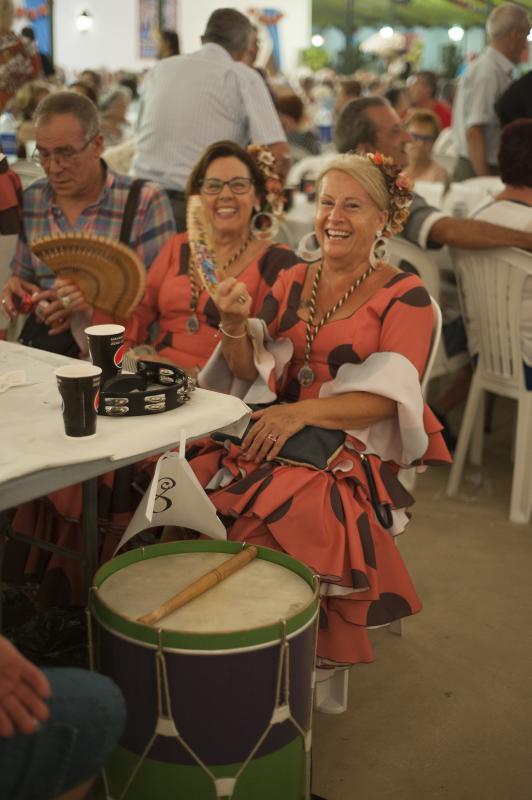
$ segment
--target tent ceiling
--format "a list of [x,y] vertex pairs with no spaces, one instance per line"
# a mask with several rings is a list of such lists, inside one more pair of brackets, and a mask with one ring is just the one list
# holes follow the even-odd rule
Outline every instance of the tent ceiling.
[[[503,0],[440,0],[354,0],[354,26],[393,24],[404,26],[447,26],[458,24],[464,27],[483,26],[490,10],[496,5],[500,4]],[[313,26],[322,28],[332,26],[344,29],[346,24],[346,10],[348,3],[344,0],[312,0],[312,16]],[[519,3],[532,14],[532,0],[523,0]]]

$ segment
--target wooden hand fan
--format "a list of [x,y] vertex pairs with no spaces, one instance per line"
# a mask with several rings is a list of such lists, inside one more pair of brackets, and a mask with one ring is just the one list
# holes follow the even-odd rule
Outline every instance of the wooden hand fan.
[[213,244],[211,227],[207,220],[200,197],[194,194],[187,201],[187,227],[191,259],[195,269],[207,291],[212,294],[214,289],[218,282],[216,259]]
[[52,236],[33,241],[30,245],[32,253],[49,267],[58,277],[76,284],[83,293],[87,302],[99,309],[120,317],[128,317],[143,295],[146,281],[146,270],[136,253],[124,244],[99,236],[81,233]]

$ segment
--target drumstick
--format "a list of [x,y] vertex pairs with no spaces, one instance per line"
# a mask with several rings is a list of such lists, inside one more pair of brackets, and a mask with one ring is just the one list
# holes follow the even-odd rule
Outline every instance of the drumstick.
[[252,561],[259,554],[256,546],[250,546],[199,578],[187,587],[170,598],[153,611],[138,618],[137,621],[146,624],[153,624],[202,594]]

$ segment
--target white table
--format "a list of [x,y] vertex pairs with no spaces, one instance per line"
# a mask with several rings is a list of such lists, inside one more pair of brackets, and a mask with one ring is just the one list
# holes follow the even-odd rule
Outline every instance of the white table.
[[13,370],[24,370],[27,383],[0,393],[0,512],[72,484],[83,482],[83,521],[85,574],[89,581],[93,576],[97,562],[97,476],[178,446],[183,429],[188,440],[228,426],[234,426],[239,436],[247,425],[248,407],[236,397],[198,389],[186,404],[174,410],[151,416],[120,418],[98,417],[96,437],[77,440],[67,438],[64,434],[60,399],[53,371],[56,367],[74,360],[17,344],[0,341],[0,377]]

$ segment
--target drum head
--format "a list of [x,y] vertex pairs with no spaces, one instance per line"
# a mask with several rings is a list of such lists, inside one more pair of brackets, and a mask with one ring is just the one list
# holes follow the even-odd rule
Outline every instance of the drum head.
[[[241,646],[249,632],[264,631],[264,636],[251,636],[256,643],[278,637],[280,621],[287,621],[287,634],[312,618],[317,610],[317,584],[308,568],[284,554],[265,548],[259,548],[259,557],[203,594],[159,621],[155,626],[174,642],[166,640],[167,645],[182,646],[174,637],[206,638],[211,642],[210,648],[216,646],[215,639],[237,636]],[[128,635],[154,642],[156,629],[137,622],[139,618],[156,608],[203,575],[226,561],[242,549],[240,544],[228,542],[178,542],[130,552],[106,564],[96,576],[97,587],[93,596],[93,609],[98,617],[113,628],[133,624],[136,630]],[[147,637],[138,629],[151,630],[151,635]],[[267,628],[275,629],[275,636],[267,635]]]
[[[250,629],[272,624],[295,615],[310,603],[313,596],[312,588],[298,575],[277,564],[256,559],[199,597],[164,618],[158,625],[166,629],[200,633],[227,632]],[[233,556],[223,553],[184,553],[164,556],[136,563],[111,576],[99,590],[105,603],[116,612],[136,619],[154,609],[207,572],[219,566]]]

